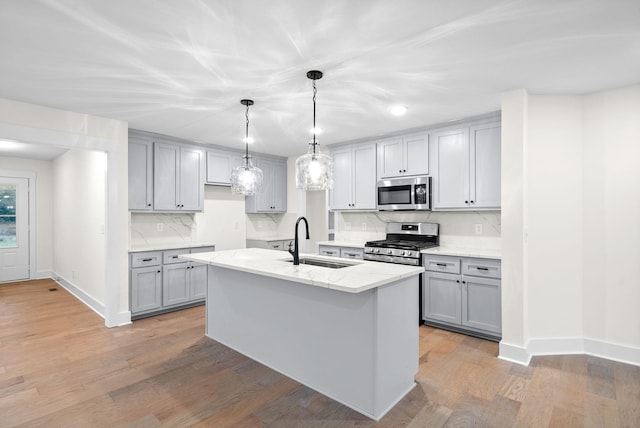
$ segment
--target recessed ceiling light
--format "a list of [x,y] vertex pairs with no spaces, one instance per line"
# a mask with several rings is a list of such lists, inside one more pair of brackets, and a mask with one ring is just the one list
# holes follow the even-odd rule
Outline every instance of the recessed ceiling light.
[[393,115],[396,116],[400,116],[404,115],[407,111],[408,109],[406,106],[402,105],[394,105],[390,107],[389,107],[388,111]]
[[0,139],[0,149],[16,149],[23,146],[22,145],[22,144],[14,140]]

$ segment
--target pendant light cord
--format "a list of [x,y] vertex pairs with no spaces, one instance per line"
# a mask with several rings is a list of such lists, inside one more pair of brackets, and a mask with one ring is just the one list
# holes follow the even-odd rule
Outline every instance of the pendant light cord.
[[246,126],[245,143],[246,147],[245,158],[245,164],[248,169],[249,155],[248,148],[249,144],[248,141],[249,141],[248,137],[249,121],[249,104],[247,104],[246,107],[245,118],[246,116]]
[[316,152],[316,130],[317,132],[316,125],[316,96],[317,92],[316,85],[316,81],[314,78],[313,83],[313,153],[315,156]]

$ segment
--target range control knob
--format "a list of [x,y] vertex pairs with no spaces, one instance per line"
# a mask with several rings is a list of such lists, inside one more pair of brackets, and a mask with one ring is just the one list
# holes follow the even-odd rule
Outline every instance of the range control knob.
[[405,255],[405,251],[403,251],[405,250],[401,251],[400,255],[403,256]]
[[388,255],[392,255],[393,253],[394,252],[390,249],[388,249],[387,252]]
[[380,252],[379,248],[375,248],[373,251],[376,253],[379,253]]
[[406,254],[406,256],[411,257],[413,257],[414,256],[412,252],[411,251],[407,251]]

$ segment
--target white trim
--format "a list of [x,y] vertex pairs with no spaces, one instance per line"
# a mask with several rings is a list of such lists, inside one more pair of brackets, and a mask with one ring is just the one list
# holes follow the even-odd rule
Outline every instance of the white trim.
[[37,278],[36,239],[37,230],[36,227],[36,202],[37,180],[37,173],[33,171],[14,170],[0,169],[0,176],[3,176],[17,178],[24,178],[28,180],[28,197],[29,235],[29,279],[33,279]]
[[523,365],[529,365],[531,358],[535,356],[566,355],[589,355],[636,366],[640,366],[640,348],[600,341],[595,339],[575,337],[567,337],[565,338],[538,338],[529,340],[525,348],[503,342],[499,343],[499,353],[498,358],[507,361]]
[[530,364],[531,356],[526,348],[506,343],[502,340],[499,344],[499,353],[498,358],[507,361],[527,366]]
[[589,338],[585,338],[584,341],[585,354],[633,365],[640,366],[640,348],[605,342]]
[[52,279],[64,288],[91,309],[103,318],[105,318],[105,305],[101,303],[97,300],[79,288],[69,281],[68,281],[53,271],[52,275]]
[[584,342],[582,337],[565,337],[563,338],[540,338],[530,339],[527,344],[527,350],[529,354],[537,356],[550,355],[561,355],[584,354]]

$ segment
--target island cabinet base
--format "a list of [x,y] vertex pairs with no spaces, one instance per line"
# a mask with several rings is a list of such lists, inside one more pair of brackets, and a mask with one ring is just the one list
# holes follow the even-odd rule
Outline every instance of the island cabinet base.
[[379,420],[415,386],[414,377],[418,370],[418,326],[415,321],[418,315],[418,275],[413,276],[359,293],[351,293],[209,265],[206,305],[206,335],[211,338],[373,419]]

